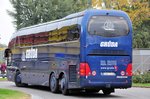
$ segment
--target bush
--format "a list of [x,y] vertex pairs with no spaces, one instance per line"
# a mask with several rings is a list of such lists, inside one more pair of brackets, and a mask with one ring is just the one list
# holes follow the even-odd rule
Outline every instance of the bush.
[[150,72],[145,72],[147,73],[137,75],[133,75],[132,81],[134,82],[132,83],[150,83]]
[[141,79],[142,81],[141,75],[136,75],[132,76],[132,79],[133,83],[140,83]]

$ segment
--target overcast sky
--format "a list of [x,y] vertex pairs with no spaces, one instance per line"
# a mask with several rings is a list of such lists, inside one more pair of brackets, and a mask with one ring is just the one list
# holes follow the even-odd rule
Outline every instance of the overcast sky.
[[13,18],[8,15],[7,10],[11,10],[12,12],[13,9],[11,3],[10,4],[9,0],[0,0],[0,43],[8,45],[9,40],[10,40],[12,33],[16,32],[15,31],[15,28],[12,22],[13,22]]

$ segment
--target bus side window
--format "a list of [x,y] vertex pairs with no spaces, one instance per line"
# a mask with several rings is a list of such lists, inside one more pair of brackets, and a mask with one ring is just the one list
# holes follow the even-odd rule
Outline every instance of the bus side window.
[[11,61],[13,60],[11,60],[12,56],[12,52],[11,49],[5,49],[4,56],[6,60],[6,65],[9,66],[11,65]]
[[68,31],[68,37],[67,37],[69,41],[71,41],[79,39],[80,35],[80,29],[79,25],[73,25],[73,27],[72,25]]

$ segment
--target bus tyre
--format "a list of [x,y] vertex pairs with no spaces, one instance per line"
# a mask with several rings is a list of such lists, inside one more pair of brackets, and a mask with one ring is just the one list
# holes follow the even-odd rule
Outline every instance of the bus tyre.
[[104,89],[102,90],[104,95],[110,95],[113,91],[114,93],[114,89]]
[[59,88],[58,87],[58,80],[56,78],[54,73],[53,73],[50,78],[50,88],[51,92],[56,93],[57,93]]
[[63,75],[60,82],[61,86],[60,85],[61,89],[63,95],[68,95],[69,94],[69,90],[67,88],[67,77],[66,79],[65,75]]
[[15,75],[15,85],[18,87],[22,87],[23,85],[21,81],[21,74],[18,70]]

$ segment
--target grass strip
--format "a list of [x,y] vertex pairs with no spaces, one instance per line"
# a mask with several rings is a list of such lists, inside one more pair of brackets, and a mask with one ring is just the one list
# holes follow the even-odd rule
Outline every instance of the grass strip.
[[0,78],[0,81],[7,81],[7,78]]
[[30,95],[26,94],[22,92],[13,90],[5,89],[0,89],[0,99],[31,99]]
[[133,85],[131,86],[136,87],[146,87],[150,88],[150,83],[133,83]]

